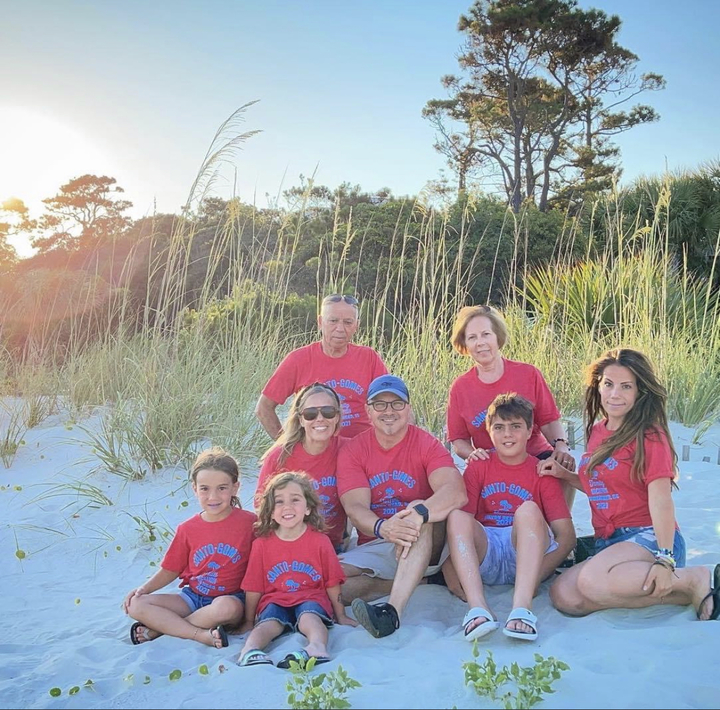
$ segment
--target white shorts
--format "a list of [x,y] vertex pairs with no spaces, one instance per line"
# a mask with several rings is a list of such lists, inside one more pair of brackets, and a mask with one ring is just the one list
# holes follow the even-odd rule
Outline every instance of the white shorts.
[[[500,527],[482,526],[486,534],[488,545],[486,554],[479,568],[483,584],[489,585],[514,584],[516,574],[516,551],[512,543],[512,526]],[[551,529],[548,526],[549,544],[545,555],[555,550],[558,546]]]
[[[338,555],[340,563],[361,569],[363,574],[372,577],[388,580],[394,580],[397,570],[397,562],[395,558],[395,544],[389,541],[377,539],[363,544]],[[438,564],[428,566],[422,577],[431,576],[440,570],[441,566],[449,558],[449,548],[446,542],[442,550]]]

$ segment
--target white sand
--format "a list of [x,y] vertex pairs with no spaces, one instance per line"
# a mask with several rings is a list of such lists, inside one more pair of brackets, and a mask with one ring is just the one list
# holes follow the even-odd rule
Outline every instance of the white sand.
[[[240,668],[234,664],[243,639],[232,635],[229,648],[217,650],[192,642],[166,637],[135,647],[129,641],[130,620],[119,608],[124,595],[151,575],[167,543],[161,536],[154,544],[144,541],[132,516],[150,519],[169,532],[198,509],[184,471],[164,471],[126,486],[117,476],[92,471],[97,462],[81,460],[91,454],[78,427],[67,429],[62,417],[56,415],[28,433],[11,469],[0,468],[0,555],[8,568],[0,645],[0,707],[137,708],[285,708],[287,671],[269,667]],[[720,623],[696,621],[693,608],[666,607],[640,611],[606,611],[580,619],[567,618],[550,607],[545,583],[535,601],[540,637],[536,644],[514,641],[497,633],[482,641],[500,663],[532,664],[534,653],[555,656],[571,665],[541,707],[574,708],[708,708],[720,706]],[[333,670],[340,664],[363,685],[348,696],[353,708],[464,708],[493,706],[464,686],[461,664],[471,658],[471,646],[458,635],[466,605],[439,586],[424,586],[414,593],[398,633],[377,641],[361,628],[337,627],[331,631],[329,648],[334,660],[322,669]],[[688,563],[709,566],[720,561],[720,467],[717,463],[720,428],[716,425],[704,435],[702,446],[691,446],[691,461],[681,463],[681,487],[675,498],[678,519],[688,543]],[[61,489],[67,495],[37,499],[59,485],[75,481],[93,483],[115,504],[95,506],[89,498]],[[510,612],[510,587],[491,588],[488,599],[501,620]],[[579,535],[590,533],[587,499],[579,493],[573,511]],[[276,662],[303,642],[300,636],[285,636],[268,648]],[[679,453],[692,440],[692,430],[673,425],[674,440]],[[241,495],[246,506],[254,490],[254,478],[248,476]],[[69,696],[68,689],[92,679],[94,688]],[[182,678],[171,682],[167,676],[175,669],[182,670]],[[63,690],[59,698],[48,695],[53,686]],[[205,663],[211,671],[206,677],[197,671]],[[28,555],[21,561],[15,556],[18,547]]]

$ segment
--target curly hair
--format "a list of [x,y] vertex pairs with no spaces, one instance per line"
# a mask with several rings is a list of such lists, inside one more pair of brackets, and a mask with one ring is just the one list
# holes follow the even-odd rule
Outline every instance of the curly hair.
[[254,526],[258,537],[266,535],[279,527],[273,518],[276,492],[283,489],[290,483],[295,483],[301,488],[307,505],[310,511],[306,517],[305,522],[318,531],[323,533],[327,528],[321,512],[321,503],[313,487],[313,481],[306,473],[294,471],[281,473],[272,477],[268,482],[263,493],[258,512],[258,519]]

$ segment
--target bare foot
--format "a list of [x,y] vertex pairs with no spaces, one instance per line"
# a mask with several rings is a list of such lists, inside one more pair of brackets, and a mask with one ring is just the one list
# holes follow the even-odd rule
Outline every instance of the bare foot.
[[228,635],[222,624],[207,630],[199,629],[196,633],[195,640],[199,641],[207,645],[220,649],[228,646]]
[[527,634],[532,634],[536,631],[526,623],[519,620],[509,620],[506,624],[506,628],[511,631]]

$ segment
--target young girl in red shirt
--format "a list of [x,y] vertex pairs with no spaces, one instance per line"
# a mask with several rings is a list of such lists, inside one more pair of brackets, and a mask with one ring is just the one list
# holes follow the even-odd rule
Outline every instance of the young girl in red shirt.
[[[239,473],[237,462],[219,447],[202,451],[193,464],[190,476],[194,492],[202,509],[201,513],[180,524],[158,571],[146,582],[126,595],[122,606],[127,614],[137,620],[130,628],[130,639],[134,645],[153,640],[163,634],[197,641],[218,648],[228,646],[228,637],[224,625],[237,625],[243,620],[244,600],[241,584],[248,564],[254,533],[255,514],[241,509],[238,497]],[[182,578],[180,594],[153,594],[178,578]]]
[[246,618],[241,631],[251,630],[237,661],[242,666],[273,664],[272,660],[263,650],[272,640],[286,632],[298,631],[307,637],[308,643],[303,650],[292,652],[277,664],[281,668],[289,668],[291,661],[315,659],[316,665],[329,661],[327,649],[328,629],[333,624],[332,617],[340,624],[356,626],[356,622],[348,617],[340,599],[340,587],[345,577],[330,539],[324,534],[325,524],[320,513],[320,502],[309,477],[305,473],[287,472],[272,477],[263,491],[256,528],[257,538],[253,546],[243,586],[246,596]]

